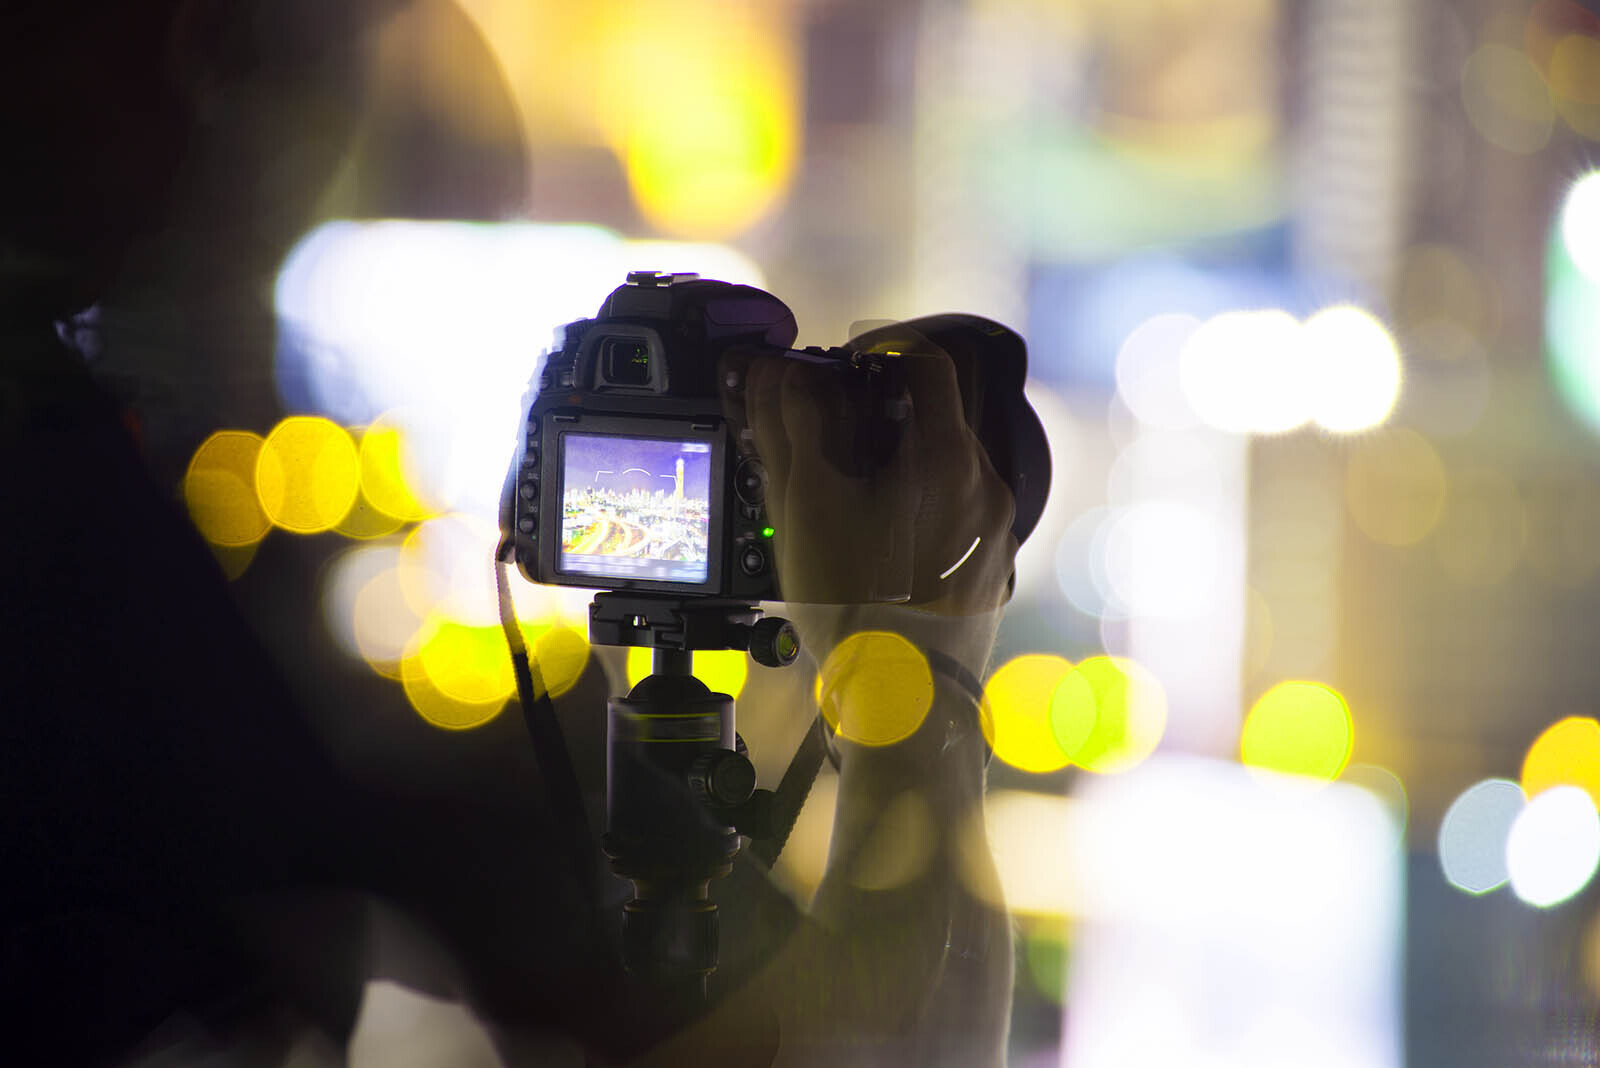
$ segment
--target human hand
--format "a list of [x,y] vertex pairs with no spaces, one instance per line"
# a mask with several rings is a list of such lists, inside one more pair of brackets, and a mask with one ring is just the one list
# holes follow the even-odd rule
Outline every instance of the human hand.
[[941,615],[967,615],[992,611],[1008,597],[1016,548],[1011,494],[969,425],[951,357],[903,324],[863,336],[863,348],[897,362],[904,379],[908,411],[895,443],[882,456],[838,455],[842,445],[872,438],[863,382],[833,365],[738,349],[724,356],[720,376],[725,411],[737,436],[759,455],[767,471],[766,505],[775,530],[774,547],[781,591],[789,603],[855,605],[894,602]]

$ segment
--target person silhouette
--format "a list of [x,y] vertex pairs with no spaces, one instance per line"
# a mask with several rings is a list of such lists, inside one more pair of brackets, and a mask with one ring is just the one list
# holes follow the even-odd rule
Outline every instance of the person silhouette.
[[[1012,960],[1006,916],[968,888],[993,874],[980,847],[976,867],[951,838],[981,807],[985,752],[970,680],[982,674],[1011,575],[1013,502],[966,419],[953,362],[937,345],[884,336],[912,352],[906,455],[893,482],[861,483],[825,465],[820,446],[839,420],[835,385],[791,364],[757,358],[744,365],[728,418],[749,427],[769,467],[785,590],[847,592],[868,578],[845,547],[869,537],[900,542],[913,581],[907,605],[802,605],[793,613],[819,666],[860,630],[895,634],[961,669],[936,673],[930,709],[897,745],[865,746],[839,730],[840,795],[828,873],[808,910],[746,862],[726,881],[727,962],[708,1012],[669,1035],[618,1027],[615,970],[600,937],[572,916],[593,908],[548,857],[555,834],[527,759],[496,764],[503,790],[453,793],[463,775],[421,796],[376,786],[327,728],[329,709],[373,707],[380,699],[280,632],[302,630],[323,548],[286,549],[266,568],[280,609],[270,618],[247,611],[173,498],[174,475],[205,432],[219,424],[268,426],[279,414],[269,375],[271,320],[253,294],[308,216],[365,106],[358,57],[373,26],[413,5],[384,0],[119,5],[83,0],[24,0],[0,80],[10,94],[11,163],[0,176],[4,282],[0,412],[9,508],[0,524],[0,588],[3,592],[0,849],[10,873],[0,891],[8,1049],[20,1063],[279,1063],[309,1029],[338,1050],[354,1029],[366,981],[379,975],[470,1003],[508,1059],[631,1062],[986,1064],[1003,1060]],[[927,860],[893,886],[859,878],[886,818],[909,799],[934,831]],[[478,189],[479,210],[494,217],[527,183],[517,174]],[[438,741],[437,762],[470,761],[509,737]],[[595,670],[570,700],[568,726],[587,715],[605,679]],[[247,337],[239,347],[220,346],[219,320]],[[842,706],[833,717],[843,725],[872,710]]]

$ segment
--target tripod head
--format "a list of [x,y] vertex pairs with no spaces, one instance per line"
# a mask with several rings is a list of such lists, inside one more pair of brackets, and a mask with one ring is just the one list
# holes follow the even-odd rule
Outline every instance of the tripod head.
[[608,704],[607,753],[607,827],[602,841],[613,871],[633,884],[633,896],[623,908],[622,953],[625,970],[650,985],[701,996],[718,956],[717,909],[709,894],[711,881],[728,873],[739,848],[739,835],[765,840],[777,833],[772,791],[757,789],[755,772],[736,730],[733,697],[712,691],[691,674],[694,650],[747,649],[759,664],[774,667],[790,665],[800,652],[797,634],[786,619],[767,617],[746,601],[609,592],[597,594],[590,607],[590,637],[595,644],[651,647],[654,672]]

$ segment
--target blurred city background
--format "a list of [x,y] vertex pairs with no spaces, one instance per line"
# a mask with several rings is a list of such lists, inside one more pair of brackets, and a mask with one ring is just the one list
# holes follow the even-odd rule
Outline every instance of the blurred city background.
[[[346,681],[311,698],[330,746],[357,775],[404,780],[414,790],[473,788],[479,768],[521,745],[490,572],[498,497],[529,381],[556,326],[593,313],[629,269],[686,270],[769,288],[796,311],[802,344],[841,344],[855,321],[965,310],[1012,325],[1029,341],[1030,397],[1052,439],[1053,499],[1019,560],[1019,580],[988,675],[992,843],[1019,937],[1011,1057],[1016,1065],[1598,1065],[1600,1053],[1600,458],[1600,11],[1575,0],[686,0],[670,3],[415,0],[398,6],[360,40],[361,112],[330,179],[302,193],[292,249],[253,290],[247,315],[272,316],[270,361],[218,360],[218,397],[247,381],[271,399],[253,407],[220,403],[173,444],[172,478],[245,604],[284,657]],[[585,595],[520,586],[515,597],[555,694],[596,673],[614,692],[646,669],[585,643]],[[402,1034],[416,1062],[491,1058],[461,1018],[393,992],[370,998],[355,1060],[403,1064],[382,1036]],[[764,705],[807,692],[731,655],[699,664],[740,698],[746,734],[769,785],[799,736]],[[825,776],[781,865],[798,893],[815,886],[826,852],[829,783]],[[119,336],[115,301],[101,310],[108,346]]]

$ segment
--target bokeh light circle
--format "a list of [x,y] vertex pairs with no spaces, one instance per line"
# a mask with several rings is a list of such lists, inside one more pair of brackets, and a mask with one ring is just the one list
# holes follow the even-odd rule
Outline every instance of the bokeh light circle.
[[1164,314],[1152,317],[1133,330],[1124,341],[1116,356],[1115,373],[1118,391],[1129,410],[1145,425],[1173,429],[1186,428],[1195,425],[1196,417],[1180,387],[1179,356],[1185,344],[1202,322],[1191,315]]
[[437,514],[437,509],[427,504],[418,490],[419,480],[417,468],[410,455],[410,444],[399,417],[391,413],[385,413],[372,422],[361,436],[359,448],[361,490],[366,500],[383,513],[405,522],[418,522]]
[[823,716],[840,737],[865,746],[886,746],[908,738],[922,725],[933,702],[934,688],[931,668],[922,653],[906,637],[887,631],[860,631],[844,639],[828,654],[820,673],[821,686],[820,705]]
[[1407,428],[1392,428],[1353,442],[1347,456],[1344,483],[1345,501],[1352,520],[1367,537],[1384,545],[1405,546],[1417,543],[1436,527],[1443,513],[1449,484],[1443,463],[1434,447],[1422,436]]
[[[498,627],[469,625],[435,615],[424,622],[408,643],[399,666],[400,679],[410,702],[419,715],[434,726],[455,730],[471,729],[487,723],[497,716],[515,690],[515,681],[503,632]],[[536,677],[551,698],[560,697],[576,684],[589,660],[590,648],[585,637],[560,625],[522,625]]]
[[1188,403],[1204,422],[1218,429],[1239,433],[1280,433],[1303,425],[1310,417],[1309,377],[1302,325],[1284,310],[1225,312],[1206,321],[1192,333],[1182,347],[1179,365],[1181,386]]
[[326,418],[294,415],[281,421],[265,438],[258,457],[255,472],[255,486],[263,512],[275,525],[297,533],[314,533],[332,529],[343,519],[355,503],[359,487],[360,464],[355,443],[347,431]]
[[[724,693],[737,699],[745,684],[749,669],[749,656],[744,650],[696,650],[693,655],[693,675],[713,692]],[[635,685],[652,672],[652,651],[646,647],[631,647],[627,653],[626,668],[629,685]]]
[[533,664],[548,695],[553,698],[561,697],[572,689],[580,679],[590,659],[592,648],[585,634],[569,626],[548,622],[520,623]]
[[1323,309],[1307,319],[1302,330],[1310,362],[1312,418],[1322,428],[1336,432],[1353,432],[1374,428],[1386,419],[1399,397],[1401,365],[1397,343],[1387,327],[1369,312],[1353,306],[1343,305]]
[[1600,284],[1600,169],[1583,175],[1569,188],[1560,215],[1560,233],[1568,256],[1581,273],[1596,284]]
[[1513,892],[1527,904],[1548,908],[1572,897],[1585,887],[1600,865],[1600,813],[1587,793],[1576,786],[1557,786],[1530,800],[1513,824],[1506,845],[1506,860]]
[[240,430],[221,430],[210,435],[197,449],[188,466],[183,481],[183,494],[191,519],[203,537],[214,545],[233,547],[252,545],[260,541],[271,528],[271,523],[258,500],[255,488],[255,469],[265,439],[256,434]]
[[[1139,764],[1156,748],[1166,728],[1168,707],[1165,691],[1151,671],[1129,658],[1102,655],[1085,659],[1056,688],[1051,700],[1051,725],[1059,744],[1073,762],[1095,773],[1121,773]],[[1087,685],[1088,694],[1070,682],[1074,678]],[[1086,711],[1089,730],[1081,730]]]
[[1244,724],[1241,740],[1241,760],[1248,766],[1314,780],[1330,781],[1338,777],[1348,761],[1353,747],[1353,724],[1347,703],[1339,692],[1320,682],[1293,680],[1277,684],[1255,702]]
[[1465,61],[1460,78],[1462,104],[1469,120],[1481,136],[1499,148],[1518,154],[1531,154],[1541,149],[1549,142],[1555,123],[1555,103],[1540,71],[1524,51],[1501,44],[1487,44],[1476,51]]
[[[399,666],[400,677],[406,696],[416,712],[431,725],[449,730],[467,730],[486,724],[500,714],[510,695],[511,687],[502,686],[498,671],[490,669],[490,678],[475,677],[475,670],[484,666],[476,655],[471,663],[449,663],[450,654],[468,643],[452,628],[447,631],[435,620],[429,620],[408,642]],[[480,700],[465,700],[460,693],[483,694]],[[435,680],[436,671],[452,689],[441,688]],[[507,663],[505,677],[512,675]]]
[[1600,809],[1600,722],[1593,718],[1573,716],[1562,719],[1542,732],[1531,745],[1525,757],[1521,772],[1522,788],[1528,798],[1534,798],[1554,787],[1568,785],[1583,789]]
[[[1064,740],[1074,748],[1086,740],[1094,724],[1093,693],[1086,680],[1073,676],[1073,665],[1066,658],[1051,654],[1023,654],[1006,662],[992,674],[985,687],[980,719],[984,735],[996,757],[1021,770],[1038,773],[1055,771],[1069,764],[1070,755],[1057,738],[1054,721],[1058,717],[1072,735]],[[1060,706],[1079,709],[1070,718],[1064,713],[1056,718],[1051,715],[1059,700]],[[1057,688],[1065,683],[1073,693],[1058,697]]]
[[1527,803],[1522,790],[1516,783],[1504,779],[1492,778],[1477,783],[1465,790],[1450,804],[1441,823],[1437,843],[1442,873],[1450,884],[1469,894],[1480,895],[1502,886],[1510,877],[1506,859],[1506,845],[1511,828]]

